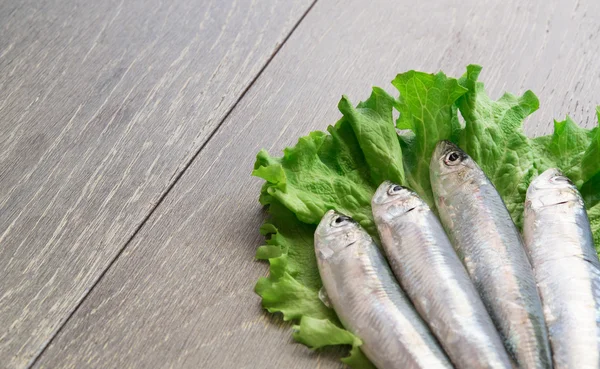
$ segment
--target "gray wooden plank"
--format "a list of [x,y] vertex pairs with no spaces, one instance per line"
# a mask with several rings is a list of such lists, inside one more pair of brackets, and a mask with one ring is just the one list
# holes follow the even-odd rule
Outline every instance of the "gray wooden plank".
[[600,11],[598,2],[591,0],[573,2],[536,0],[524,4],[517,0],[493,3],[468,0],[371,2],[366,8],[361,0],[319,1],[175,187],[36,364],[35,368],[120,367],[143,368],[330,368],[341,367],[331,354],[314,353],[290,340],[290,326],[265,316],[252,289],[257,278],[266,274],[267,265],[253,261],[255,249],[262,241],[257,230],[264,216],[257,199],[261,182],[249,176],[256,152],[263,147],[274,153],[295,142],[298,137],[315,129],[322,129],[339,118],[336,106],[341,93],[347,93],[355,103],[367,97],[373,84],[387,86],[397,72],[414,68],[432,71],[442,70],[460,76],[468,63],[477,62],[485,66],[482,76],[494,97],[507,90],[520,94],[529,87],[539,94],[543,106],[527,124],[529,133],[549,133],[552,119],[569,113],[589,127],[594,124],[593,109],[600,100],[600,92],[592,83],[600,73],[598,26],[591,18]]
[[225,1],[219,0],[191,1],[125,0],[103,1],[28,0],[0,2],[0,368],[24,368],[36,356],[75,308],[157,202],[286,38],[311,4],[312,0]]

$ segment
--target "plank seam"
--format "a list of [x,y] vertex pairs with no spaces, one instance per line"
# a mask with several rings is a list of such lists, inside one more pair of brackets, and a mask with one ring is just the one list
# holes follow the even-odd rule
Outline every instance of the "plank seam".
[[74,308],[67,316],[52,335],[40,349],[36,355],[32,358],[26,367],[28,369],[32,368],[39,360],[57,336],[61,333],[63,329],[81,307],[88,297],[113,266],[133,240],[145,225],[154,213],[197,158],[202,151],[216,134],[240,102],[270,64],[275,57],[313,8],[318,0],[314,0],[308,7],[291,29],[280,44],[276,46],[274,50],[266,61],[256,75],[245,88],[218,124],[209,135],[206,140],[197,150],[183,167],[181,171],[174,176],[172,181],[167,187],[146,215],[134,230],[132,234],[118,251],[105,268],[99,275],[88,290],[81,298]]

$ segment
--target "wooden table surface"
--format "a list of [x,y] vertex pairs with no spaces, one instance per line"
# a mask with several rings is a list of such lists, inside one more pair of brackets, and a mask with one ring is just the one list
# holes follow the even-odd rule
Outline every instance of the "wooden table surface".
[[469,62],[483,65],[482,78],[493,98],[508,90],[519,94],[530,88],[541,98],[541,109],[527,121],[526,132],[531,135],[550,133],[553,118],[562,119],[567,113],[587,128],[596,125],[594,107],[600,103],[600,25],[598,0],[481,1],[477,0],[372,1],[350,0],[105,0],[0,0],[0,368],[337,368],[339,352],[332,350],[313,352],[291,340],[290,324],[263,312],[253,287],[256,280],[267,273],[267,265],[253,260],[255,249],[263,242],[257,230],[265,216],[257,200],[261,182],[250,175],[256,152],[262,147],[275,154],[311,130],[322,129],[338,119],[337,102],[342,93],[357,101],[367,98],[372,84],[388,88],[395,74],[411,69],[461,75]]

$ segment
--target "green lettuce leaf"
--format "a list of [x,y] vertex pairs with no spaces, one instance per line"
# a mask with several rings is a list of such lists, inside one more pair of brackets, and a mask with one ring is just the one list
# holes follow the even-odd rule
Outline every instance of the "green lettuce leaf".
[[360,350],[359,348],[362,343],[360,339],[354,335],[328,320],[320,319],[316,319],[309,317],[305,317],[301,319],[300,325],[294,326],[294,337],[297,341],[315,349],[327,346],[336,345],[351,345],[350,355],[341,360],[353,368],[375,369],[375,367]]
[[456,141],[460,132],[460,125],[456,111],[455,101],[467,91],[464,87],[460,86],[456,79],[446,77],[443,73],[433,74],[411,71],[406,73],[398,75],[392,82],[400,93],[398,108],[400,116],[397,122],[397,128],[411,130],[413,135],[406,137],[402,137],[402,149],[405,157],[404,164],[407,175],[407,184],[421,195],[430,206],[434,206],[429,176],[429,164],[434,147],[438,141],[447,139]]
[[322,285],[316,265],[316,261],[313,246],[313,234],[316,226],[299,222],[293,213],[274,200],[270,205],[269,211],[271,215],[270,221],[261,227],[261,233],[269,238],[266,245],[258,248],[256,258],[268,260],[270,264],[269,276],[265,278],[260,278],[255,287],[255,292],[261,296],[263,307],[272,313],[278,312],[282,313],[284,320],[300,319],[303,315],[321,319],[327,319],[339,325],[334,311],[323,304],[318,297],[318,292]]
[[[329,209],[335,209],[354,217],[377,241],[377,236],[371,213],[370,200],[377,186],[386,179],[411,186],[433,206],[429,173],[429,160],[435,145],[440,139],[449,139],[457,143],[475,159],[497,188],[517,225],[521,226],[525,192],[531,180],[548,167],[559,167],[579,186],[587,208],[597,248],[600,247],[600,129],[582,129],[569,116],[563,121],[554,121],[554,134],[530,139],[523,132],[523,121],[539,108],[539,100],[530,90],[519,96],[506,93],[498,101],[489,98],[479,78],[481,67],[471,64],[464,75],[458,79],[448,77],[442,73],[430,74],[414,71],[400,74],[391,82],[400,94],[396,99],[380,88],[374,88],[369,99],[354,106],[345,95],[337,105],[343,117],[325,132],[316,131],[300,139],[294,147],[285,149],[282,157],[273,157],[263,150],[258,153],[253,174],[265,180],[260,196],[260,202],[268,207],[270,216],[260,232],[267,237],[266,245],[258,247],[256,258],[269,261],[270,269],[269,276],[258,281],[254,290],[262,299],[263,307],[273,313],[281,313],[284,320],[295,320],[293,337],[298,341],[314,349],[335,345],[349,346],[349,356],[341,360],[354,368],[374,368],[360,350],[360,338],[345,330],[333,310],[325,305],[318,296],[321,284],[313,248],[313,233],[323,214]],[[394,122],[394,109],[400,114]],[[458,111],[464,119],[464,125],[460,121]],[[396,129],[406,131],[398,136]]]

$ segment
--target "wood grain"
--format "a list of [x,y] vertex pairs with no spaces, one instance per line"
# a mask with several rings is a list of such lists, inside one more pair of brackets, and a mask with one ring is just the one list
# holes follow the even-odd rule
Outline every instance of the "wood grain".
[[115,367],[140,368],[340,368],[332,353],[313,352],[290,341],[290,326],[261,312],[258,297],[251,292],[257,277],[266,274],[267,265],[253,261],[255,249],[262,241],[257,231],[264,215],[257,201],[261,181],[249,176],[256,152],[264,147],[274,154],[311,130],[324,128],[339,117],[336,107],[340,95],[346,92],[355,103],[369,95],[372,84],[388,87],[395,73],[413,68],[431,71],[443,70],[452,75],[462,75],[466,64],[476,62],[485,66],[482,76],[494,98],[507,90],[520,94],[529,87],[539,94],[543,106],[528,123],[528,133],[548,133],[553,119],[569,113],[589,127],[594,124],[593,109],[600,100],[600,91],[594,86],[600,73],[598,24],[592,20],[600,9],[600,4],[593,0],[573,2],[536,0],[525,3],[517,0],[486,2],[473,0],[415,1],[373,1],[367,7],[362,0],[319,0],[278,54],[124,252],[36,364],[36,368],[92,368]]
[[311,4],[311,0],[228,1],[216,0],[197,1],[121,0],[100,1],[29,0],[0,2],[0,368],[24,368],[34,358],[76,307],[158,201],[271,57]]

